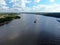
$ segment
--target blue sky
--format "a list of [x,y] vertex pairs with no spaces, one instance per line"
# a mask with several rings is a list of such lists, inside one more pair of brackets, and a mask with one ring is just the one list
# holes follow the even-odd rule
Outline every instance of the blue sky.
[[0,12],[60,12],[60,0],[0,0]]

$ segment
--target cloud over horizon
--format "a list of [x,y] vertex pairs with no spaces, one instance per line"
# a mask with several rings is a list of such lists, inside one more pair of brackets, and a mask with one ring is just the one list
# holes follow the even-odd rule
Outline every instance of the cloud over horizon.
[[0,12],[60,12],[60,3],[59,2],[60,0],[0,0]]

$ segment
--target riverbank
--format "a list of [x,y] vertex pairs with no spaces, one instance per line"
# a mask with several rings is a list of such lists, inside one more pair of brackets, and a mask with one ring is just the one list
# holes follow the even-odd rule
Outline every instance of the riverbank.
[[14,19],[17,19],[22,18],[20,16],[16,15],[0,15],[0,25],[3,25],[7,23],[8,22],[9,22]]

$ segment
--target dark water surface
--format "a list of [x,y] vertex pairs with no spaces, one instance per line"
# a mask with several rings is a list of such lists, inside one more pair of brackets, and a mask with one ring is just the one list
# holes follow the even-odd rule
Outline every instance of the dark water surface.
[[[26,14],[21,14],[20,17],[21,15],[21,19],[16,19],[12,21],[8,24],[6,24],[0,27],[0,45],[60,45],[60,23],[56,20],[58,20],[58,18],[48,17],[40,15]],[[33,22],[36,21],[36,23]]]

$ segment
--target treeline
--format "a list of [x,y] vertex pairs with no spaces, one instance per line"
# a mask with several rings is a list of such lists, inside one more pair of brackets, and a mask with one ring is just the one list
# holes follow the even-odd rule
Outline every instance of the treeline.
[[19,15],[19,13],[0,13],[0,15]]

